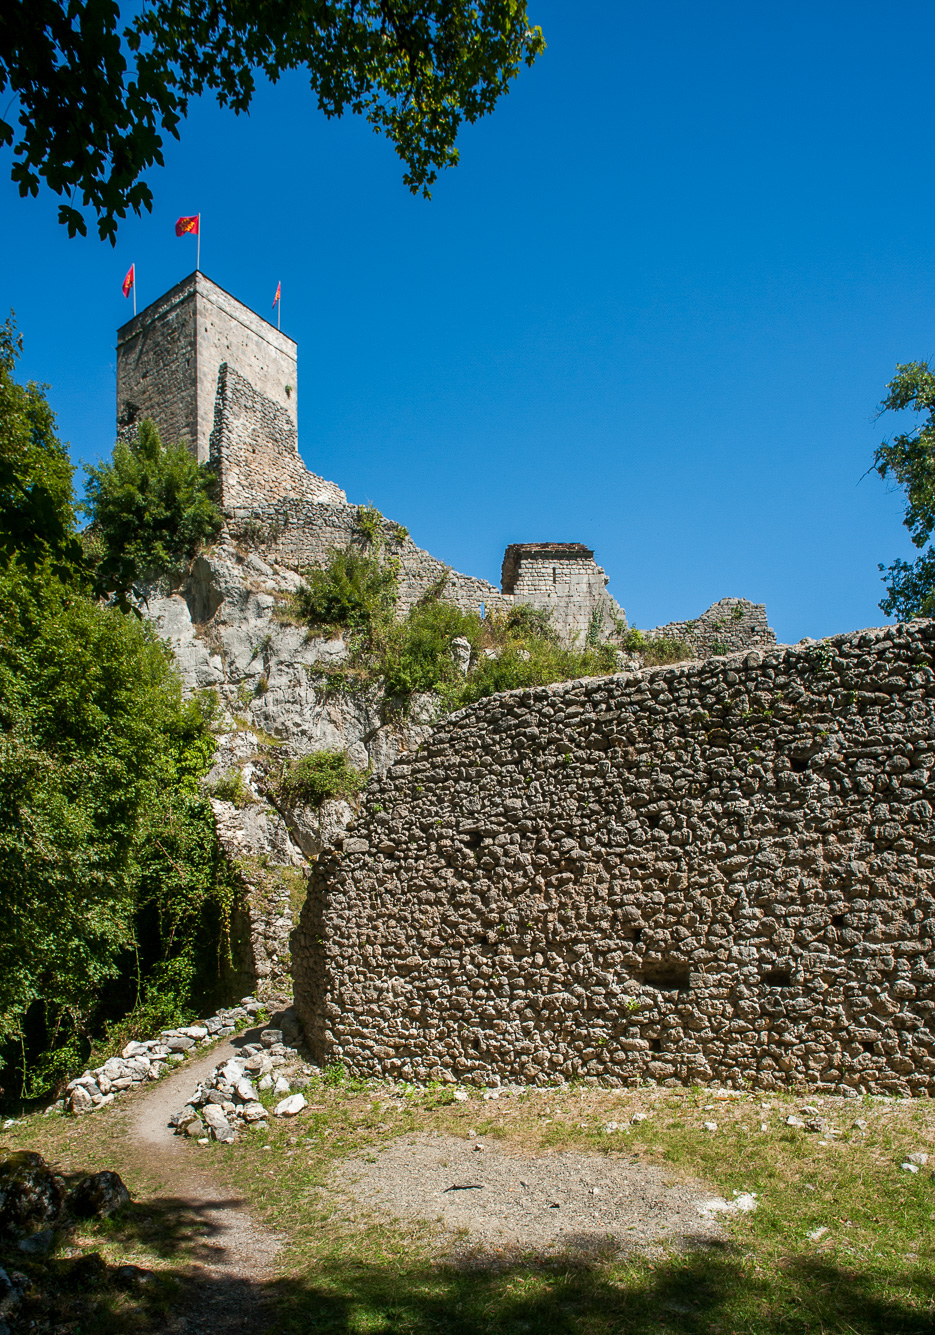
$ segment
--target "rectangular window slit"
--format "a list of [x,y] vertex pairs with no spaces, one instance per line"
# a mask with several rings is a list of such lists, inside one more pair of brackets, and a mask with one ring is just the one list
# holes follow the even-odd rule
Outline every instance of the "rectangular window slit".
[[675,963],[656,966],[645,971],[642,978],[643,985],[654,988],[660,991],[679,992],[690,990],[691,984],[691,975],[689,966]]

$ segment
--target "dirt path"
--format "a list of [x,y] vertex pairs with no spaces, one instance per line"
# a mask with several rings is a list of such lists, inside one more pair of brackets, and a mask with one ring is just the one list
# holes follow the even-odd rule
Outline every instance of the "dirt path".
[[258,1335],[268,1329],[270,1318],[263,1288],[272,1275],[275,1257],[282,1243],[275,1234],[251,1217],[242,1199],[233,1196],[192,1161],[191,1147],[167,1128],[168,1117],[186,1104],[199,1080],[212,1073],[216,1065],[239,1051],[230,1043],[224,1043],[198,1059],[183,1064],[135,1102],[128,1130],[130,1139],[151,1172],[155,1171],[165,1184],[148,1199],[173,1217],[176,1232],[189,1263],[184,1269],[187,1292],[183,1318],[172,1330],[197,1335],[235,1335],[243,1330]]

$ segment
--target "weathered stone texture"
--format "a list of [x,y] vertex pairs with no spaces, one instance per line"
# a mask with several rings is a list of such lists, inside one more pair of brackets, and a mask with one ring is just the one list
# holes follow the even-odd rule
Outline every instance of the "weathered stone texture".
[[770,646],[776,643],[775,632],[768,626],[765,604],[755,604],[743,598],[723,598],[711,606],[695,620],[669,623],[646,633],[652,636],[661,636],[686,642],[694,648],[699,659],[743,651],[749,648]]
[[167,440],[185,440],[200,462],[208,462],[220,367],[226,363],[247,380],[258,393],[282,409],[297,424],[297,355],[296,344],[201,273],[196,271],[117,330],[117,391],[118,423],[124,427],[147,416],[154,420]]
[[233,368],[224,363],[219,367],[213,430],[210,437],[210,460],[218,480],[220,503],[227,512],[255,504],[261,497],[272,501],[284,497],[305,498],[313,502],[346,503],[346,495],[338,486],[308,471],[299,455],[296,424],[293,417],[280,405],[258,391]]
[[[383,770],[407,747],[415,745],[428,733],[417,706],[404,724],[386,723],[381,717],[378,691],[328,695],[319,672],[348,652],[342,640],[308,639],[304,627],[279,622],[274,614],[301,582],[294,573],[265,564],[258,556],[224,546],[196,560],[180,586],[151,588],[143,610],[173,650],[185,692],[213,688],[225,709],[226,729],[220,736],[214,765],[207,779],[209,788],[225,775],[239,771],[250,800],[240,807],[216,799],[212,802],[220,842],[228,859],[238,867],[247,888],[245,913],[238,917],[233,935],[239,942],[236,964],[243,970],[243,985],[274,989],[288,985],[289,937],[293,925],[292,904],[298,899],[307,861],[340,832],[352,812],[345,802],[329,802],[321,810],[278,808],[270,799],[268,769],[322,748],[342,750],[357,768]],[[259,742],[265,733],[280,743],[273,756]]]
[[502,593],[514,596],[515,601],[549,613],[552,625],[564,640],[583,642],[588,633],[602,640],[626,624],[624,611],[606,591],[608,579],[603,569],[596,565],[593,551],[580,543],[526,543],[507,546],[504,556],[501,579]]
[[935,1093],[935,822],[931,803],[935,792],[935,624],[919,622],[807,644],[492,697],[439,723],[423,746],[368,786],[361,816],[338,852],[319,857],[292,949],[297,1006],[320,1060],[342,1062],[353,1073],[494,1083],[594,1076],[609,1081],[752,1081],[764,1088],[796,1082],[835,1092]]
[[[362,539],[360,523],[361,506],[300,500],[286,495],[279,501],[234,507],[230,512],[231,532],[247,533],[267,558],[296,572],[325,565],[332,552]],[[444,600],[475,613],[483,604],[487,613],[512,607],[515,599],[503,595],[488,581],[461,574],[416,546],[408,536],[401,538],[399,526],[385,518],[382,522],[382,537],[385,549],[399,560],[401,567],[397,608],[402,615],[430,589],[441,587]]]

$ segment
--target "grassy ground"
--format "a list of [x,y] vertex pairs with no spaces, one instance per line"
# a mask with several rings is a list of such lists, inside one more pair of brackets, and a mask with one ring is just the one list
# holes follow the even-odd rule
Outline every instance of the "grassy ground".
[[[807,1097],[749,1095],[723,1100],[706,1090],[535,1090],[485,1103],[477,1093],[458,1103],[448,1091],[315,1081],[307,1091],[311,1106],[295,1121],[272,1123],[268,1132],[251,1133],[234,1146],[191,1145],[194,1161],[217,1172],[263,1221],[286,1236],[281,1275],[273,1284],[278,1332],[337,1331],[407,1335],[546,1332],[550,1335],[650,1335],[797,1335],[801,1332],[935,1333],[935,1102],[812,1099],[825,1133],[789,1127],[784,1120],[810,1103]],[[731,1240],[720,1248],[620,1259],[490,1257],[472,1267],[439,1260],[439,1237],[432,1227],[363,1218],[352,1201],[328,1188],[329,1168],[336,1158],[414,1131],[467,1135],[468,1129],[528,1151],[587,1150],[661,1165],[672,1175],[704,1179],[718,1194],[755,1191],[760,1208],[724,1224]],[[115,1167],[140,1200],[159,1184],[121,1136],[121,1112],[116,1110],[75,1123],[56,1118],[8,1129],[2,1138],[12,1148],[34,1148],[67,1168]],[[119,1224],[90,1230],[78,1243],[103,1251],[108,1260],[159,1267],[167,1284],[149,1302],[171,1305],[173,1279],[204,1244],[205,1220],[172,1218],[171,1208],[155,1212],[143,1202]],[[933,1160],[914,1175],[899,1168],[906,1155],[923,1150]],[[616,1133],[603,1130],[610,1120],[622,1124]],[[716,1133],[701,1129],[704,1121],[716,1121]],[[629,1122],[637,1111],[648,1114],[644,1122]]]

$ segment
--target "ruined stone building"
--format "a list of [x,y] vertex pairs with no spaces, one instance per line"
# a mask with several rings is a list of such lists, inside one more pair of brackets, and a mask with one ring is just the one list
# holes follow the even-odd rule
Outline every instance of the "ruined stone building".
[[[433,707],[400,721],[382,714],[377,693],[327,693],[320,677],[348,648],[275,616],[305,570],[360,536],[362,512],[337,485],[308,472],[298,452],[296,345],[198,273],[120,329],[117,408],[124,431],[146,414],[215,468],[227,524],[216,549],[197,558],[180,587],[154,591],[145,608],[172,646],[186,688],[215,687],[234,721],[219,741],[216,775],[237,767],[250,803],[212,799],[220,838],[247,881],[252,977],[292,985],[315,1055],[360,1075],[487,1084],[585,1079],[811,1086],[830,1093],[935,1094],[935,622],[921,622],[778,646],[761,605],[725,597],[693,621],[658,628],[693,645],[696,660],[494,695],[445,718]],[[465,609],[539,608],[566,640],[606,635],[626,623],[591,549],[579,543],[517,542],[505,550],[500,587],[453,570],[414,544],[395,523],[382,519],[385,547],[399,557],[401,611],[431,589]],[[257,740],[274,737],[279,760],[335,748],[371,777],[356,808],[338,801],[315,810],[273,801]]]
[[[119,329],[117,345],[117,427],[125,433],[146,416],[154,420],[166,440],[185,440],[197,458],[215,468],[221,503],[233,532],[248,533],[270,559],[297,572],[325,562],[330,552],[360,537],[359,512],[339,486],[309,471],[299,455],[297,344],[198,271],[175,286]],[[500,586],[455,571],[399,534],[401,526],[386,520],[383,534],[402,564],[398,607],[402,614],[425,593],[443,582],[442,597],[465,610],[501,612],[521,602],[550,613],[552,625],[564,639],[605,638],[626,624],[624,611],[607,591],[608,579],[589,548],[579,543],[515,543],[506,548]],[[717,603],[695,622],[657,628],[657,632],[696,642],[700,654],[775,642],[763,606],[734,598]]]

